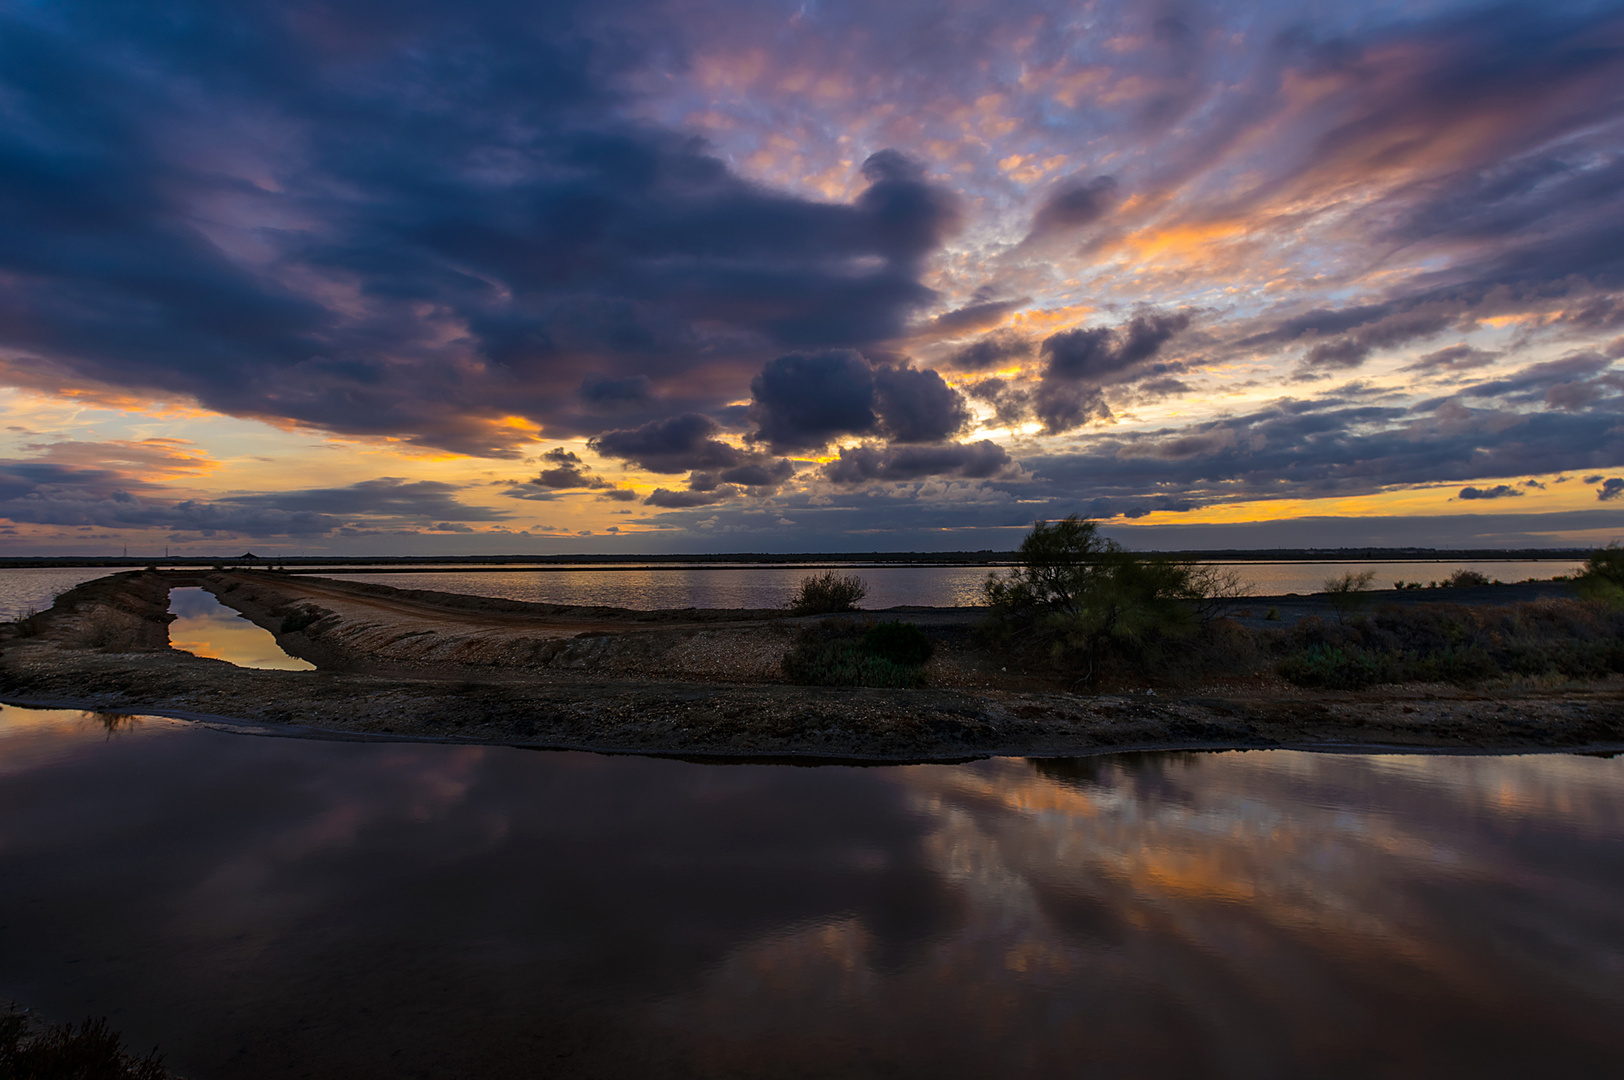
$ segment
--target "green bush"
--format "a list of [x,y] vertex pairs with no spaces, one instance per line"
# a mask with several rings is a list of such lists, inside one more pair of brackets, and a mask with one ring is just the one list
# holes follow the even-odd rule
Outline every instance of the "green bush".
[[1583,569],[1577,579],[1578,588],[1581,596],[1603,602],[1613,607],[1624,607],[1624,547],[1615,540],[1604,548],[1596,550],[1587,559]]
[[840,576],[831,570],[819,575],[808,575],[801,580],[797,593],[788,604],[789,610],[802,615],[836,613],[854,610],[856,605],[867,593],[866,584],[856,575]]
[[1397,681],[1391,664],[1362,649],[1321,645],[1313,645],[1305,652],[1289,657],[1281,663],[1278,670],[1282,677],[1295,684],[1306,687],[1332,689],[1359,689],[1382,682]]
[[[894,622],[866,628],[849,623],[826,624],[804,628],[782,663],[785,675],[793,682],[804,685],[911,688],[925,685],[926,679],[923,663],[929,656],[930,642],[916,626]],[[923,657],[914,634],[925,641]],[[917,660],[897,659],[897,654],[921,657]],[[885,627],[906,627],[906,630],[884,630]],[[889,657],[881,650],[894,649]]]
[[1037,522],[1020,547],[1019,564],[1003,575],[989,575],[982,590],[991,612],[984,632],[1007,646],[1043,651],[1059,666],[1082,669],[1083,677],[1094,681],[1107,661],[1141,662],[1168,642],[1193,635],[1204,625],[1201,604],[1206,599],[1193,563],[1137,555],[1100,536],[1095,522],[1072,515],[1053,523]]

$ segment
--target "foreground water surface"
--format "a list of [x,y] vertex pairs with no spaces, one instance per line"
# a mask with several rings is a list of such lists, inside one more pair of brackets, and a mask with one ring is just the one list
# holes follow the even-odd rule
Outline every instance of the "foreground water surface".
[[58,1019],[107,1014],[135,1046],[163,1045],[172,1066],[191,1078],[325,1076],[1080,1076],[1132,1077],[1602,1076],[1624,1059],[1624,760],[1564,756],[1444,757],[1254,753],[1137,755],[886,768],[726,766],[485,747],[264,738],[171,721],[4,708],[0,728],[0,992]]

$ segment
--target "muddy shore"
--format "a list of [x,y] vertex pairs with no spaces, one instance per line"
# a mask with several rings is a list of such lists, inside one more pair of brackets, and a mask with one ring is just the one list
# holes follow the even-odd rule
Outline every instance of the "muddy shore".
[[[794,686],[784,682],[779,661],[807,621],[775,610],[636,611],[525,603],[259,571],[149,572],[114,574],[64,593],[50,610],[0,629],[0,698],[13,704],[235,720],[279,730],[705,757],[927,761],[994,755],[1059,756],[1144,748],[1265,748],[1624,752],[1624,679],[1581,683],[1506,680],[1475,690],[1434,683],[1379,687],[1365,692],[1309,692],[1258,672],[1183,688],[1123,686],[1077,693],[1063,675],[981,649],[970,633],[980,614],[972,609],[894,609],[855,616],[907,619],[920,625],[936,643],[927,689],[899,690]],[[170,648],[168,590],[198,585],[273,634],[287,651],[317,665],[314,672],[249,670]],[[1240,617],[1255,620],[1271,605],[1292,619],[1315,614],[1315,599],[1306,597],[1249,599]],[[1507,586],[1476,596],[1436,597],[1470,603],[1534,599],[1559,587]],[[1413,591],[1390,599],[1407,604],[1434,600]]]

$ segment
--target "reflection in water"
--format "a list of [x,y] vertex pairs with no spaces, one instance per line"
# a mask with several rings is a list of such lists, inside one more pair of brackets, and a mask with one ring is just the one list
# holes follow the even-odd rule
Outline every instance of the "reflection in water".
[[203,588],[175,588],[170,591],[170,612],[177,616],[168,629],[172,647],[203,657],[220,659],[241,667],[286,670],[315,670],[315,665],[286,653],[272,634],[223,604]]
[[1381,757],[1274,752],[1160,755],[879,769],[718,766],[492,748],[264,740],[151,718],[110,740],[94,717],[5,709],[0,734],[0,926],[14,927],[0,956],[0,996],[20,997],[56,1017],[110,1013],[134,1046],[160,1042],[181,1072],[195,1075],[512,1076],[1258,1076],[1605,1075],[1624,1053],[1624,761],[1569,757]]

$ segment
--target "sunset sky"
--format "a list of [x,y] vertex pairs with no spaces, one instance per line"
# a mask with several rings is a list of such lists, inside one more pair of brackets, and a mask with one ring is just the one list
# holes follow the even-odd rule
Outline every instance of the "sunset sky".
[[0,0],[0,554],[477,553],[945,550],[1013,547],[1033,520],[1083,512],[1134,548],[1574,545],[1624,538],[1624,9],[1615,3],[782,2],[771,0]]

